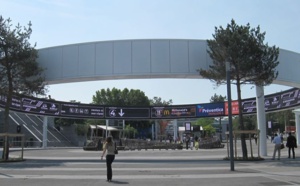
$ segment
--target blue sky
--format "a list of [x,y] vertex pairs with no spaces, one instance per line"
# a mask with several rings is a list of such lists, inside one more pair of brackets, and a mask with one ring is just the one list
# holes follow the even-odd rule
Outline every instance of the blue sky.
[[[250,24],[252,28],[260,25],[261,30],[266,32],[265,42],[271,45],[275,45],[283,49],[289,50],[300,53],[300,20],[300,1],[296,0],[245,0],[241,1],[235,0],[130,0],[32,0],[28,1],[22,0],[0,0],[0,14],[5,18],[11,18],[15,26],[19,22],[23,27],[31,20],[33,31],[30,42],[37,44],[36,49],[41,48],[78,43],[109,40],[132,39],[211,39],[215,27],[221,26],[225,27],[233,18],[240,25]],[[150,98],[157,96],[165,100],[173,99],[173,104],[182,104],[205,103],[215,94],[227,96],[226,85],[216,88],[210,80],[192,79],[144,79],[142,80],[118,80],[50,85],[48,94],[54,99],[63,101],[76,100],[85,103],[90,103],[95,92],[103,88],[119,88],[140,89]],[[290,88],[279,85],[272,85],[265,88],[265,94],[275,93]],[[243,86],[242,93],[243,98],[255,97],[255,88],[251,86]],[[232,99],[236,99],[236,88],[232,85]]]

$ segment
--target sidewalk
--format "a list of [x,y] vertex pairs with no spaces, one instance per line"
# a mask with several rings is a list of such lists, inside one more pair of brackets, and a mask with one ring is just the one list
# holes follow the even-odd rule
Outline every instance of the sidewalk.
[[[105,161],[100,160],[101,151],[84,151],[80,148],[26,149],[24,155],[26,161],[16,163],[0,164],[0,178],[1,186],[21,185],[25,186],[40,185],[46,186],[61,185],[79,186],[86,185],[92,186],[97,185],[125,184],[134,186],[173,185],[171,186],[194,185],[217,186],[215,185],[230,186],[240,185],[244,186],[265,185],[263,186],[293,185],[300,185],[300,158],[292,159],[287,158],[287,149],[283,149],[281,160],[271,160],[272,148],[273,144],[268,144],[268,154],[263,161],[234,161],[234,171],[230,171],[230,162],[223,160],[227,152],[226,148],[222,149],[179,150],[163,150],[119,151],[113,164],[113,181],[109,183],[105,181],[106,179],[106,166]],[[300,151],[297,149],[295,154],[300,156]]]

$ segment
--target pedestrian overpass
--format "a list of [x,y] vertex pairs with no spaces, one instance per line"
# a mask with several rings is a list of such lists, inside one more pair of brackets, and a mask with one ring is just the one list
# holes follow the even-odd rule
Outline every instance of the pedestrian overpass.
[[[38,62],[42,68],[46,69],[45,72],[46,81],[49,85],[63,83],[103,80],[126,79],[168,78],[202,79],[196,69],[208,69],[212,62],[207,52],[208,48],[206,40],[172,39],[141,39],[139,40],[127,40],[105,41],[82,43],[51,47],[38,50]],[[300,88],[300,54],[295,52],[280,49],[279,60],[280,62],[277,68],[279,74],[277,78],[273,83],[276,84]],[[265,126],[264,95],[263,87],[256,87],[256,93],[258,120],[258,129],[261,130],[260,140],[261,148],[260,150],[262,155],[266,155],[266,136],[262,134],[266,132]],[[297,139],[300,139],[300,111],[295,109],[296,121]]]

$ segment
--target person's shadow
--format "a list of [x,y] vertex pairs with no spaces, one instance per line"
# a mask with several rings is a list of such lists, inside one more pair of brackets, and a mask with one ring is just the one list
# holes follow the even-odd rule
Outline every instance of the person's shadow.
[[129,182],[119,181],[115,180],[111,180],[111,183],[118,184],[129,184]]

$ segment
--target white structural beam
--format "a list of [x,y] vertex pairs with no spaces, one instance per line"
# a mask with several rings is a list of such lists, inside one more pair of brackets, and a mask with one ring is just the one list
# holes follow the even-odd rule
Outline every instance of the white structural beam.
[[300,109],[297,109],[293,111],[295,114],[296,128],[296,132],[297,144],[300,145],[299,138],[300,140]]
[[43,119],[43,141],[42,148],[45,148],[43,149],[47,148],[47,144],[48,138],[47,137],[48,123],[48,116],[44,116]]
[[173,124],[174,136],[174,142],[177,142],[178,136],[178,127],[177,120],[173,120]]
[[263,86],[256,86],[256,100],[257,112],[258,130],[260,130],[259,137],[260,142],[259,140],[260,148],[259,146],[260,153],[261,155],[266,156],[267,156],[267,149],[266,130],[266,126],[265,111],[264,94],[264,90]]

